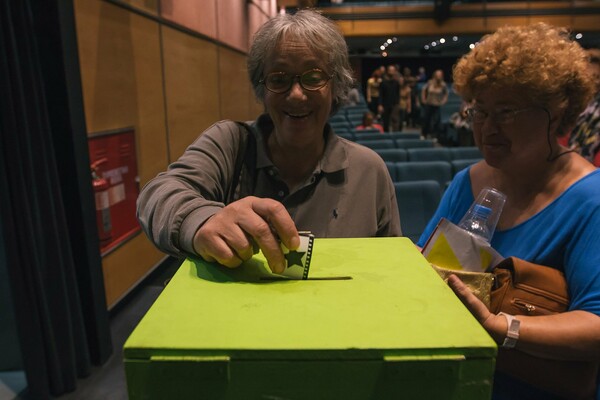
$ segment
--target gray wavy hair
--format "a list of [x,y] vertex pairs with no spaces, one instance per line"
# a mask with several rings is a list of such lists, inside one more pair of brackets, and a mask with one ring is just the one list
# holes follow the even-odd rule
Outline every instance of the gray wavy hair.
[[348,51],[346,43],[340,30],[335,23],[314,10],[301,10],[293,14],[285,14],[276,16],[268,21],[255,33],[247,61],[248,74],[255,94],[258,100],[264,101],[265,93],[265,86],[259,82],[264,78],[264,69],[265,61],[272,53],[283,36],[288,35],[302,40],[309,48],[318,53],[328,57],[326,65],[327,72],[333,75],[333,101],[331,114],[335,113],[348,97],[348,93],[353,85],[354,81],[348,57]]

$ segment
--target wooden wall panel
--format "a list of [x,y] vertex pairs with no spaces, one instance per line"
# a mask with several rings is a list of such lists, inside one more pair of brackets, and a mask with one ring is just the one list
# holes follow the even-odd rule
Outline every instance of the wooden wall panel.
[[137,109],[136,87],[137,83],[135,75],[133,47],[131,32],[131,13],[112,4],[91,0],[77,0],[75,3],[76,21],[82,81],[87,128],[90,132],[106,130],[133,125],[136,119]]
[[119,0],[131,6],[132,7],[148,13],[154,15],[158,15],[158,0]]
[[133,288],[157,265],[167,256],[155,248],[142,232],[116,250],[103,257],[102,261],[107,305],[110,310],[117,302]]
[[[88,132],[96,132],[133,126],[136,134],[138,172],[142,184],[167,167],[166,138],[158,23],[111,4],[94,0],[75,0],[75,11],[85,113]],[[142,233],[103,258],[103,268],[107,303],[110,307],[164,257]]]
[[220,119],[245,120],[254,119],[255,115],[251,115],[248,99],[251,94],[251,85],[248,77],[246,65],[246,56],[235,51],[224,48],[219,48],[219,70],[220,102],[221,112]]
[[164,26],[163,31],[163,43],[167,113],[169,132],[170,161],[176,160],[200,133],[220,118],[219,102],[217,45],[202,39],[197,38]]
[[264,14],[269,8],[268,3],[264,0],[258,0],[248,5],[248,22],[249,29],[248,43],[251,43],[252,38],[253,34],[257,31],[259,27],[263,25],[268,19],[268,14]]
[[166,132],[162,83],[162,72],[160,51],[159,28],[157,23],[110,4],[93,0],[76,0],[76,4],[78,38],[85,111],[88,132],[97,132],[131,126],[135,128],[138,160],[138,171],[142,185],[167,166]]
[[217,38],[217,27],[216,0],[189,1],[173,0],[161,0],[161,16],[178,24],[212,38]]
[[248,14],[246,0],[220,0],[217,4],[217,18],[218,40],[241,51],[247,52],[249,44],[248,41]]

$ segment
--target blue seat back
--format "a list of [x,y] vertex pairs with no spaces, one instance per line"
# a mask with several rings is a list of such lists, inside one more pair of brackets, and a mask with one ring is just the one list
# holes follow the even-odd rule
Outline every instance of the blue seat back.
[[396,145],[396,147],[401,148],[409,149],[410,148],[414,148],[433,147],[433,141],[429,140],[413,139],[397,139],[396,141],[395,139]]
[[441,197],[441,190],[438,182],[429,180],[420,181],[400,182],[394,183],[397,200],[401,223],[402,232],[404,236],[408,237],[416,243],[435,212],[439,204]]
[[452,160],[475,159],[479,159],[483,158],[483,156],[478,148],[474,146],[469,146],[467,147],[450,147],[449,149],[451,156]]
[[471,159],[453,160],[449,163],[451,163],[453,176],[457,173],[463,169],[467,168],[467,167],[480,161],[481,159],[479,158],[477,159]]
[[357,140],[370,140],[391,139],[387,135],[383,134],[377,130],[354,130],[353,132]]
[[395,148],[393,149],[377,149],[376,152],[381,156],[384,161],[389,162],[403,162],[407,161],[407,153],[405,149],[399,149]]
[[391,149],[395,148],[394,140],[390,139],[382,139],[362,140],[358,140],[357,138],[356,143],[357,143],[375,150],[376,149]]
[[451,159],[450,153],[447,148],[437,147],[432,148],[411,148],[407,149],[408,159],[410,161],[445,161],[449,162]]
[[440,161],[410,161],[408,162],[396,162],[396,176],[398,182],[406,181],[429,180],[436,180],[441,188],[445,188],[447,183],[452,179],[452,170],[450,162]]

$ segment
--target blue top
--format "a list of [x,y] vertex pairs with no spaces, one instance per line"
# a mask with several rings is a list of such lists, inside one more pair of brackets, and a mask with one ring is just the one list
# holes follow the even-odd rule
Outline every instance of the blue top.
[[[568,284],[571,310],[584,310],[600,316],[600,170],[596,170],[575,183],[545,208],[527,220],[507,230],[496,230],[491,242],[492,247],[505,257],[514,256],[531,262],[556,268],[563,271]],[[446,191],[436,211],[419,240],[418,245],[422,247],[442,216],[457,224],[475,200],[472,194],[470,175],[470,167],[458,173]]]

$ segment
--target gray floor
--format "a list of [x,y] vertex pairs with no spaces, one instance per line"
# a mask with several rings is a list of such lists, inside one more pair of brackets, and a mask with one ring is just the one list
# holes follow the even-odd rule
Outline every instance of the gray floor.
[[9,372],[0,372],[0,400],[14,400],[19,399],[18,394],[23,390],[24,390],[27,384],[25,375],[23,371],[11,371]]
[[128,400],[124,368],[122,358],[122,348],[129,335],[162,291],[162,286],[148,285],[140,290],[131,301],[110,320],[112,340],[114,351],[107,363],[101,367],[93,367],[91,375],[84,379],[79,380],[76,391],[56,398],[62,400]]
[[[91,375],[86,378],[78,380],[76,391],[54,398],[58,400],[128,400],[127,389],[122,354],[123,345],[133,330],[160,294],[165,285],[177,269],[180,263],[172,261],[165,265],[137,288],[132,295],[125,299],[117,311],[111,313],[110,322],[111,335],[114,350],[112,356],[102,367],[92,367]],[[26,379],[22,371],[0,373],[0,400],[31,400],[22,391],[26,385]]]
[[181,263],[171,259],[170,263],[166,263],[151,277],[138,288],[135,293],[120,306],[118,311],[112,313],[110,321],[111,334],[114,352],[110,359],[101,367],[94,367],[90,376],[84,379],[79,380],[76,391],[60,396],[56,400],[128,400],[124,367],[122,357],[122,349],[126,340],[150,307],[158,297],[167,283]]

